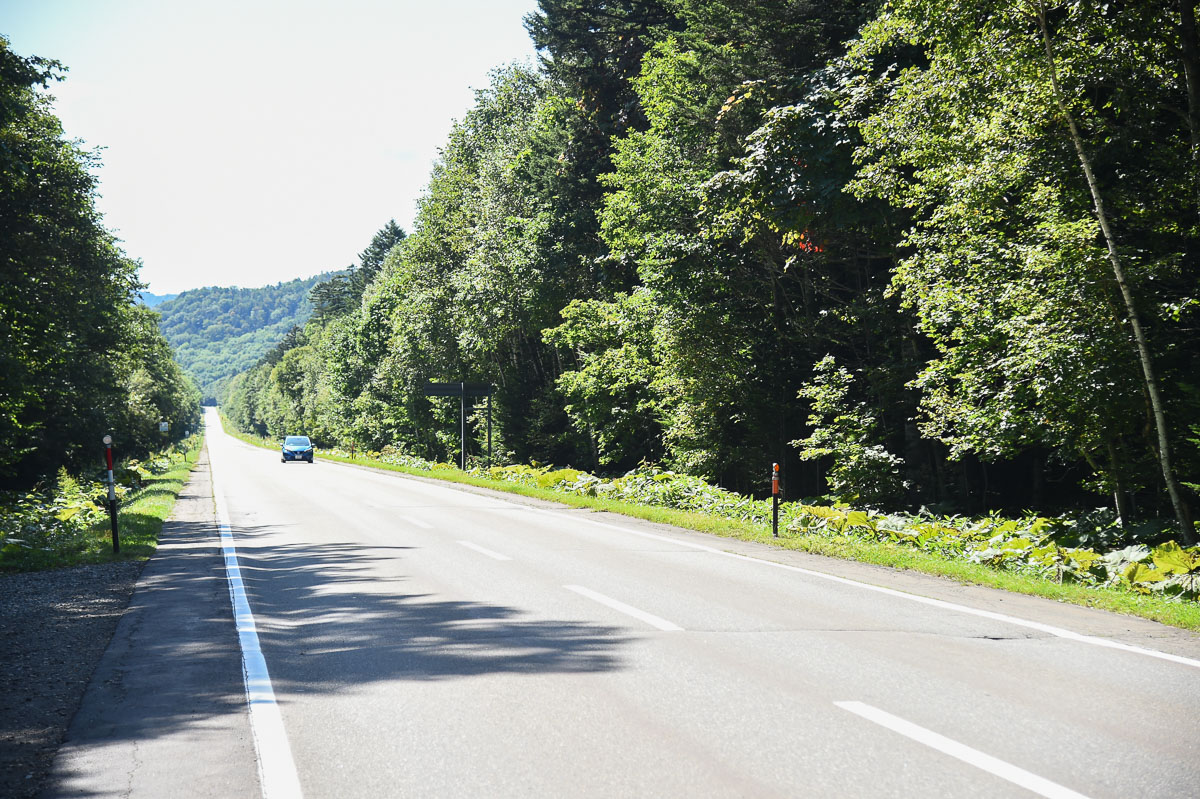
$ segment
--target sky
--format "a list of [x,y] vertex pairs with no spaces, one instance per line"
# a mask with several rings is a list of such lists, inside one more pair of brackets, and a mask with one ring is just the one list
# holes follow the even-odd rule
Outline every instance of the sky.
[[497,66],[537,59],[522,19],[538,7],[532,0],[0,0],[0,32],[18,55],[59,59],[70,71],[50,91],[67,136],[100,151],[98,207],[128,256],[142,261],[141,280],[157,295],[204,286],[262,286],[350,266],[390,218],[410,232],[417,203],[454,119],[462,118]]

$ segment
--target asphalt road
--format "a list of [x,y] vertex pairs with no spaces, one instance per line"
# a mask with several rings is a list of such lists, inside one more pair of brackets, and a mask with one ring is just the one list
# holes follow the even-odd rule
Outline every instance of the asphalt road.
[[[626,519],[325,462],[281,464],[278,455],[233,441],[210,414],[208,425],[213,484],[235,601],[245,592],[238,627],[249,683],[253,748],[245,743],[227,695],[220,707],[224,740],[242,740],[223,759],[232,775],[213,785],[244,786],[252,755],[269,796],[533,796],[1194,797],[1200,794],[1200,638],[1141,620],[694,534]],[[188,769],[214,770],[212,758],[173,762],[178,791],[213,795],[189,782]]]

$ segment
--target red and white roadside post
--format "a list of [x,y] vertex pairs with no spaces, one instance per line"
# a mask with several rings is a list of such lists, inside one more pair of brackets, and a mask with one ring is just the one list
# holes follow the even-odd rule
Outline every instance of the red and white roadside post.
[[779,538],[778,524],[779,518],[780,473],[780,467],[778,463],[773,463],[771,479],[772,493],[773,523],[772,521],[773,536]]
[[113,467],[112,442],[112,436],[107,434],[102,439],[105,446],[105,450],[107,469],[108,497],[108,508],[110,517],[113,548],[114,554],[119,553],[120,548],[117,515],[117,499],[115,491],[115,483]]

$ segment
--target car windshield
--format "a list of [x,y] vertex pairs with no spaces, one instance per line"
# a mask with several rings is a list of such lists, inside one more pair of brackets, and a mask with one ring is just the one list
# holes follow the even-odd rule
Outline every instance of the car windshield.
[[308,437],[302,436],[287,436],[283,445],[288,446],[300,446],[305,447],[310,446],[310,441]]

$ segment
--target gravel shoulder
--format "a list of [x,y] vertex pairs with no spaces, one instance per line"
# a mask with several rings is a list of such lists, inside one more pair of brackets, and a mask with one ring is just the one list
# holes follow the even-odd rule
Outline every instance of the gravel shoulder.
[[38,791],[44,799],[72,796],[113,797],[174,797],[251,796],[259,793],[257,765],[245,690],[239,640],[231,612],[229,591],[215,517],[210,465],[205,449],[160,534],[157,550],[141,572],[131,598],[101,656]]
[[146,562],[130,561],[80,566],[49,571],[0,575],[0,796],[25,798],[36,796],[92,676],[129,602]]
[[[246,724],[239,655],[215,528],[210,469],[206,448],[160,533],[158,550],[150,560],[94,564],[37,572],[0,574],[0,797],[23,799],[48,795],[126,795],[137,777],[144,796],[183,795],[186,791],[157,792],[147,768],[130,770],[130,750],[152,752],[163,769],[178,769],[181,746],[244,763],[235,782],[196,782],[192,795],[241,795],[253,778],[254,759]],[[232,744],[220,745],[190,729],[200,723]],[[213,764],[194,754],[185,758],[212,770]]]

